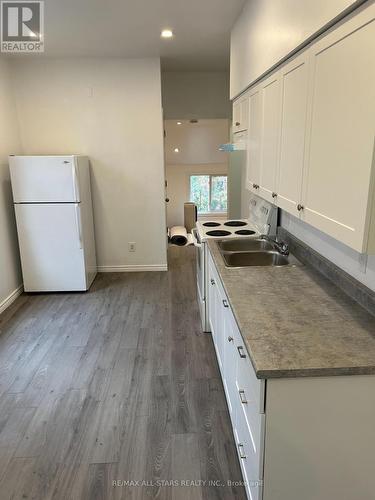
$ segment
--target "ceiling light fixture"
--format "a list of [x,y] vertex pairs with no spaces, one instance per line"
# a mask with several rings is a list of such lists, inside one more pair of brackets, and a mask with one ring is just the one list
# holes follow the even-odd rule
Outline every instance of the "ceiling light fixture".
[[177,153],[179,153],[179,148],[174,148],[174,152]]
[[182,125],[182,122],[181,121],[177,121],[177,125]]
[[173,36],[173,31],[170,29],[163,29],[161,32],[161,37],[164,38],[169,39],[167,38],[172,38]]

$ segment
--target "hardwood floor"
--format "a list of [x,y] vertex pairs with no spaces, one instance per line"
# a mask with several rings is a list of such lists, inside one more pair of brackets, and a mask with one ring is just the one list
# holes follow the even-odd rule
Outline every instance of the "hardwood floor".
[[99,274],[89,293],[22,295],[0,318],[0,500],[16,499],[51,500],[113,500],[155,498],[172,500],[245,499],[244,488],[227,486],[227,481],[242,481],[222,386],[210,335],[201,332],[195,289],[194,249],[171,247],[169,251],[169,272]]

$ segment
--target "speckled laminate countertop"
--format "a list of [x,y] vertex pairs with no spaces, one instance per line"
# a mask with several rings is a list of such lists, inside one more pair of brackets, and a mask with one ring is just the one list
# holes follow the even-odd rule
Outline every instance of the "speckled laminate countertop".
[[226,268],[215,240],[210,239],[208,245],[258,378],[275,378],[375,374],[375,318],[330,281],[309,267],[303,266]]

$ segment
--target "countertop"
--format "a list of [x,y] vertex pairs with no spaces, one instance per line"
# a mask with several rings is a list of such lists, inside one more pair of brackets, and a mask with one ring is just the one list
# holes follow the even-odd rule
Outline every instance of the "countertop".
[[312,268],[303,265],[276,267],[250,267],[238,269],[226,267],[215,241],[210,239],[208,245],[254,368],[258,378],[276,378],[375,374],[375,317],[368,312],[348,296],[333,283]]

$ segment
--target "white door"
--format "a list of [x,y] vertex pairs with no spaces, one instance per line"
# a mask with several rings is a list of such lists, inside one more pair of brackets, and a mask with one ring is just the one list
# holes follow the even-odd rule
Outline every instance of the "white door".
[[248,137],[247,160],[247,188],[254,192],[258,192],[260,180],[261,145],[262,121],[262,114],[261,91],[259,86],[251,91],[249,98],[249,118]]
[[15,203],[35,203],[80,202],[79,195],[76,160],[75,156],[10,156],[9,160],[11,179],[12,183],[13,197]]
[[261,151],[260,185],[259,194],[269,202],[273,202],[276,195],[276,183],[279,155],[280,124],[281,104],[281,87],[279,73],[277,72],[261,84],[262,94],[262,128]]
[[86,280],[80,220],[80,209],[79,204],[62,204],[16,204],[15,208],[25,291],[69,291],[86,289]]
[[308,66],[307,62],[308,56],[304,53],[285,66],[280,71],[282,82],[282,106],[280,152],[278,179],[276,190],[277,196],[277,206],[296,216],[300,216],[297,207],[301,203],[302,195],[302,185],[304,158],[308,94]]
[[374,153],[375,81],[375,59],[374,55],[375,43],[375,5],[372,5],[312,46],[311,51],[312,77],[312,93],[310,127],[308,131],[309,145],[307,160],[307,174],[304,184],[303,220],[359,252],[366,251],[369,219],[369,191]]

